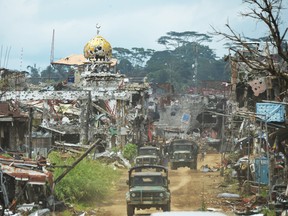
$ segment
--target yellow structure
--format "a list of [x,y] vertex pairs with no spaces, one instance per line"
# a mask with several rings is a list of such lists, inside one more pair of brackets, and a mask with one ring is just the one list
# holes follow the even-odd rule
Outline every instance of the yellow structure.
[[108,61],[111,59],[112,55],[112,48],[109,42],[101,36],[97,35],[97,36],[93,38],[85,45],[84,50],[84,57],[92,61]]

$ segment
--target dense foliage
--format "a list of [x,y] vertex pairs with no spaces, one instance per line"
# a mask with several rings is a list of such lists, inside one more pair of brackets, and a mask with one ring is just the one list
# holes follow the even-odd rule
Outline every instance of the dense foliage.
[[52,65],[47,66],[44,70],[42,70],[35,64],[32,66],[27,66],[27,68],[30,72],[31,81],[30,82],[34,84],[38,84],[41,82],[61,82],[67,80],[70,74],[73,73],[73,69],[67,66],[63,65],[56,65],[52,66]]
[[[114,180],[119,178],[116,177],[119,175],[118,171],[111,169],[113,168],[103,164],[96,160],[85,158],[78,164],[56,185],[55,189],[55,193],[58,199],[63,200],[74,203],[75,202],[79,203],[83,202],[83,203],[87,202],[100,201],[108,195]],[[61,154],[58,152],[51,152],[49,155],[49,160],[54,164],[58,166],[71,165],[77,158],[73,157],[70,155]],[[64,172],[64,168],[55,168],[53,173],[55,179]]]
[[[118,47],[113,48],[113,58],[118,59],[117,69],[120,73],[134,77],[142,77],[146,76],[150,82],[157,83],[164,83],[168,82],[173,84],[175,89],[179,92],[184,91],[191,87],[197,86],[204,80],[215,80],[226,81],[230,79],[229,71],[225,69],[225,63],[223,59],[218,59],[213,50],[203,43],[210,43],[212,40],[211,36],[193,31],[177,32],[172,31],[161,37],[156,41],[165,47],[165,49],[161,51],[156,51],[151,49],[147,49],[134,47],[129,49]],[[62,81],[67,79],[71,70],[69,67],[61,65],[49,66],[42,71],[34,65],[26,68],[30,70],[31,82],[35,84],[40,82],[55,81]]]
[[217,60],[213,52],[209,47],[194,42],[190,42],[186,44],[173,50],[168,50],[155,52],[146,65],[146,70],[150,81],[157,83],[163,83],[168,82],[173,84],[175,88],[179,91],[183,91],[189,87],[194,86],[205,80],[219,80],[223,81],[225,80],[229,80],[229,71],[226,71],[225,66],[224,60]]
[[137,145],[129,143],[130,144],[126,144],[124,147],[123,152],[124,159],[125,158],[130,161],[131,161],[136,157],[137,153]]

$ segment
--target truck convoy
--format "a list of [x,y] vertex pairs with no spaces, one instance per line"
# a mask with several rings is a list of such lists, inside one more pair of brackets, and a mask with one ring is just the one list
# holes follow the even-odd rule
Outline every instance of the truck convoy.
[[175,139],[170,143],[169,148],[169,154],[170,166],[171,170],[174,170],[180,167],[188,167],[188,168],[196,170],[197,168],[197,160],[198,150],[199,148],[197,144],[193,141],[185,139]]
[[135,212],[135,209],[148,209],[152,208],[161,209],[164,211],[170,211],[171,203],[171,198],[170,191],[168,187],[169,182],[168,177],[168,169],[162,166],[156,165],[146,165],[142,166],[137,166],[131,168],[128,172],[128,176],[127,185],[129,186],[129,190],[126,194],[127,212],[127,216],[133,216]]

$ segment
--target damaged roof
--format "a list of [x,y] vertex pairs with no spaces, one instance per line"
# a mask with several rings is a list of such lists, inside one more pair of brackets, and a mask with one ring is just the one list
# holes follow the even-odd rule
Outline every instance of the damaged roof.
[[55,64],[69,65],[73,66],[74,65],[78,66],[83,65],[86,63],[89,63],[89,61],[85,58],[83,54],[73,54],[64,58],[62,58],[56,61],[52,62],[52,65]]
[[[65,57],[51,63],[52,65],[56,64],[65,65],[75,66],[79,66],[91,63],[88,59],[85,58],[83,54],[72,54],[72,55]],[[110,60],[111,66],[115,66],[117,62],[117,60],[116,59],[112,59]]]
[[8,175],[14,178],[18,181],[25,181],[29,184],[34,184],[43,185],[47,183],[45,182],[51,182],[52,176],[53,175],[49,172],[45,173],[43,172],[30,169],[20,168],[14,167],[12,163],[12,165],[9,165],[1,164],[1,169],[3,173]]

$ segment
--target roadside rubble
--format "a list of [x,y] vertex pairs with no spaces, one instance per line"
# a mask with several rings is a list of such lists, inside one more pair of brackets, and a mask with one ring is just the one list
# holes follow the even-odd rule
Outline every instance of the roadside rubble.
[[106,163],[110,165],[115,167],[116,168],[131,168],[131,164],[130,164],[129,160],[125,159],[122,154],[122,153],[118,151],[119,152],[104,151],[106,152],[98,153],[93,155],[93,159],[100,159],[101,161]]
[[207,165],[203,165],[200,167],[200,171],[203,172],[215,172],[220,170],[220,168],[215,166],[211,167],[206,164]]
[[33,160],[18,156],[17,154],[17,158],[11,157],[6,152],[6,156],[0,155],[1,168],[0,172],[1,188],[1,192],[3,197],[3,201],[2,206],[4,207],[2,210],[2,214],[7,215],[14,215],[10,213],[14,213],[17,212],[16,215],[21,215],[21,212],[30,212],[34,209],[49,207],[51,208],[53,206],[48,202],[48,198],[52,195],[53,179],[53,174],[46,169],[46,160],[43,158],[38,158],[38,160]]
[[[86,43],[83,55],[71,55],[51,64],[71,67],[73,82],[64,81],[54,84],[28,85],[26,71],[12,71],[0,67],[1,81],[8,84],[0,90],[0,112],[1,154],[0,158],[1,170],[1,191],[3,195],[2,205],[8,210],[4,214],[12,214],[18,211],[30,211],[32,206],[38,209],[36,215],[46,214],[50,209],[55,210],[56,200],[53,196],[53,183],[60,181],[65,175],[58,179],[53,180],[53,174],[46,169],[50,164],[45,160],[50,151],[57,149],[102,161],[116,168],[130,168],[131,164],[118,152],[108,151],[114,147],[122,147],[128,143],[136,143],[140,146],[148,142],[165,146],[171,137],[189,137],[197,140],[203,155],[210,151],[224,152],[222,164],[216,167],[202,166],[200,170],[204,172],[227,171],[230,180],[235,178],[238,182],[239,195],[227,192],[218,195],[224,207],[232,208],[236,214],[257,214],[267,205],[278,213],[283,209],[287,209],[288,192],[287,187],[287,110],[287,89],[283,80],[271,75],[251,72],[236,56],[231,57],[231,83],[223,83],[219,81],[202,81],[206,86],[195,90],[198,94],[182,95],[175,95],[172,84],[155,84],[151,86],[145,78],[139,82],[132,82],[117,70],[117,59],[112,58],[112,48],[109,42],[99,35]],[[268,198],[264,199],[259,195],[264,192]],[[248,191],[244,199],[240,194]],[[235,154],[231,158],[227,152]],[[248,80],[248,75],[253,75]],[[94,148],[94,153],[90,153]]]
[[[108,163],[115,168],[130,167],[129,162],[119,153],[105,151],[117,146],[123,147],[127,142],[143,144],[147,137],[147,124],[152,124],[154,112],[148,113],[147,111],[150,86],[144,79],[138,82],[132,82],[117,70],[117,60],[113,58],[111,45],[102,37],[98,35],[86,44],[83,55],[70,56],[64,59],[52,63],[52,65],[65,65],[74,71],[73,78],[54,84],[29,85],[26,81],[28,74],[1,68],[1,79],[13,84],[16,76],[18,80],[22,79],[21,84],[18,88],[0,89],[0,129],[1,135],[0,144],[4,149],[3,153],[10,152],[10,158],[0,157],[2,179],[1,190],[3,191],[5,199],[4,207],[15,213],[19,211],[18,207],[25,204],[34,207],[33,209],[43,208],[44,215],[47,207],[51,212],[55,210],[57,202],[53,196],[53,185],[60,181],[73,167],[67,167],[63,174],[54,180],[52,173],[45,169],[49,166],[53,166],[45,160],[52,150],[66,151],[81,156],[74,165],[78,163],[86,156]],[[36,187],[39,193],[31,193]],[[32,196],[42,195],[40,199]],[[37,215],[41,213],[39,209]],[[91,150],[95,149],[94,154]]]

